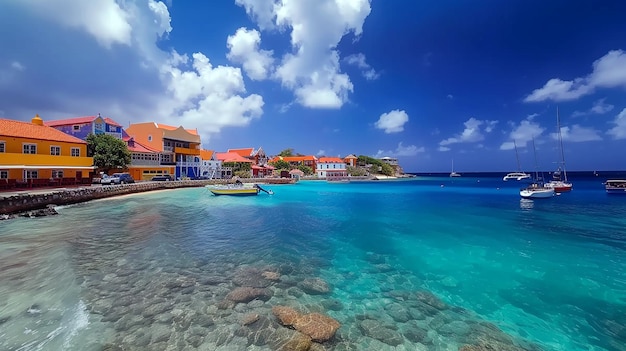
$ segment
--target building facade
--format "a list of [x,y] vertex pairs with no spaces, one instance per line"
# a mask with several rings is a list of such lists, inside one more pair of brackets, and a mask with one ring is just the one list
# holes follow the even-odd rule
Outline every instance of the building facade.
[[122,126],[108,117],[104,118],[99,114],[96,116],[91,116],[72,118],[67,119],[46,121],[44,125],[49,126],[80,139],[85,140],[89,134],[93,134],[97,135],[102,134],[108,134],[122,140],[123,129]]
[[320,157],[317,162],[316,175],[321,178],[325,178],[328,180],[342,179],[348,177],[346,166],[347,166],[343,159],[336,157]]
[[4,179],[7,185],[28,187],[41,186],[66,185],[89,183],[94,174],[93,158],[87,156],[87,145],[85,141],[45,125],[42,119],[37,115],[30,122],[26,122],[4,119],[0,119],[0,179]]
[[213,179],[220,179],[228,177],[229,179],[232,175],[232,170],[230,169],[226,170],[226,172],[223,172],[222,162],[215,157],[215,152],[211,150],[201,150],[201,160],[200,175],[202,178]]
[[125,130],[128,134],[141,144],[160,153],[160,166],[173,167],[173,174],[176,179],[196,178],[201,176],[200,171],[202,162],[200,156],[201,150],[200,146],[201,142],[197,130],[186,129],[181,126],[175,127],[153,122],[132,124]]

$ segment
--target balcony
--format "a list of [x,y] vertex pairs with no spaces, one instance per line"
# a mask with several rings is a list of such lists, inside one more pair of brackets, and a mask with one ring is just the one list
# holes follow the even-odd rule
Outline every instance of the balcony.
[[188,148],[180,147],[176,147],[175,146],[174,151],[176,154],[189,155],[200,155],[200,149],[196,148]]

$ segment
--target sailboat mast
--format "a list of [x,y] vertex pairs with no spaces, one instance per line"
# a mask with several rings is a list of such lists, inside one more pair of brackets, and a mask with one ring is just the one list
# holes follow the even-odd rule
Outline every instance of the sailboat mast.
[[536,182],[539,182],[538,171],[538,164],[536,152],[534,139],[534,135],[532,138],[533,149],[535,164],[535,176]]
[[515,139],[514,141],[514,147],[516,155],[517,164],[518,168],[518,172],[521,172],[521,167],[519,159],[519,157],[517,149]]
[[563,146],[561,129],[560,124],[559,110],[557,105],[557,129],[559,144],[561,161],[562,168],[563,166],[564,181],[567,181],[567,174],[565,168],[565,163]]

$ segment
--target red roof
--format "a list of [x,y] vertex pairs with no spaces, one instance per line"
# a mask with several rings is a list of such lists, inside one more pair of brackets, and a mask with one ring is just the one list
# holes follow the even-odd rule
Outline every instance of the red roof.
[[[46,121],[44,124],[51,127],[58,126],[68,125],[81,124],[90,123],[94,121],[98,116],[88,116],[84,117],[78,117],[66,119]],[[106,123],[111,125],[118,126],[122,126],[110,118],[106,117],[107,118],[103,118]]]
[[223,162],[239,162],[252,163],[252,161],[243,157],[236,153],[232,152],[227,152],[221,153],[217,152],[216,154],[215,152],[215,157],[219,160]]
[[83,144],[87,144],[85,141],[48,126],[42,125],[37,125],[30,122],[25,122],[6,119],[0,119],[0,136],[16,137],[23,138],[54,141]]
[[254,150],[253,148],[242,148],[240,149],[228,149],[227,153],[228,152],[236,153],[243,157],[251,157]]
[[342,158],[334,157],[322,157],[318,159],[319,164],[320,163],[344,163],[344,160],[340,159]]

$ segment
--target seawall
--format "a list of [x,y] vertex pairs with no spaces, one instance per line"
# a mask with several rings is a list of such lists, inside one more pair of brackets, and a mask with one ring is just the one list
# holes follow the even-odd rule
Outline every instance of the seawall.
[[[230,182],[225,180],[184,180],[182,181],[142,182],[131,184],[105,186],[96,185],[72,188],[50,189],[32,189],[32,192],[26,191],[18,193],[10,193],[10,195],[4,195],[0,192],[0,215],[7,215],[16,214],[21,212],[44,209],[51,205],[65,205],[79,203],[97,199],[130,194],[150,191],[192,187],[201,187],[212,184],[222,184]],[[244,182],[264,183],[271,180],[267,178],[261,178],[257,179],[240,179]]]

